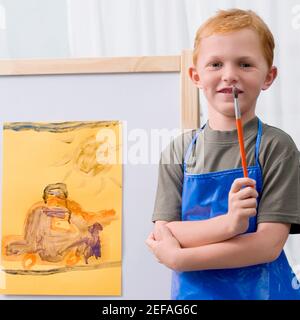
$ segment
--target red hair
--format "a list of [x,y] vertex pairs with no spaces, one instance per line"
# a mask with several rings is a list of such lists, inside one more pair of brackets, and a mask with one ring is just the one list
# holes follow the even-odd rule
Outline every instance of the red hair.
[[274,53],[275,44],[273,36],[270,30],[263,20],[254,12],[250,10],[231,9],[229,10],[221,10],[217,12],[217,14],[207,20],[197,31],[194,43],[193,60],[194,65],[196,66],[198,56],[200,48],[201,39],[212,35],[213,34],[224,34],[240,30],[245,28],[249,28],[255,31],[258,35],[260,39],[261,45],[262,50],[267,63],[269,68],[273,65]]

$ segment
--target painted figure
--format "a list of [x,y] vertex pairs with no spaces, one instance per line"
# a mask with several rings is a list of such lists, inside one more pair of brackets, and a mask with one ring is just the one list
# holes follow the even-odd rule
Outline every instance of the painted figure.
[[103,224],[107,224],[115,218],[115,210],[106,210],[94,213],[87,212],[83,211],[80,205],[74,201],[68,199],[68,195],[67,186],[63,183],[48,184],[43,193],[43,202],[39,202],[33,205],[29,210],[25,224],[24,235],[23,240],[8,242],[5,247],[7,256],[14,255],[24,255],[23,260],[23,266],[27,269],[33,266],[36,262],[36,254],[43,262],[59,262],[64,261],[66,265],[72,265],[78,263],[83,256],[86,265],[90,257],[100,258],[101,254],[100,233],[103,229]]

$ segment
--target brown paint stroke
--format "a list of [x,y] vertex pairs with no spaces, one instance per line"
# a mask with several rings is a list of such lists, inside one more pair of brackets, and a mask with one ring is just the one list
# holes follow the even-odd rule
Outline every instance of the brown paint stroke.
[[108,262],[97,265],[86,265],[70,267],[57,268],[48,270],[26,270],[18,269],[20,270],[6,269],[1,270],[7,273],[7,274],[18,275],[33,275],[37,276],[46,275],[51,275],[59,273],[61,273],[69,271],[75,271],[90,270],[108,268],[120,267],[121,265],[121,261],[111,261],[113,262]]

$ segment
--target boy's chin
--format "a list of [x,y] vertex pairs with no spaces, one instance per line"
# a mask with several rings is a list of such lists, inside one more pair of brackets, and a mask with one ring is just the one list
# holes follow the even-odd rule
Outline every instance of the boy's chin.
[[235,118],[235,112],[234,107],[230,106],[230,107],[222,105],[218,105],[217,107],[210,107],[214,109],[214,113],[218,113],[221,114],[226,117],[231,118]]
[[[222,103],[224,104],[218,104],[216,108],[215,106],[214,109],[219,113],[220,113],[229,118],[235,118],[235,111],[234,107],[232,103],[230,104],[226,104]],[[240,106],[241,110],[241,114],[242,118],[245,116],[245,112],[247,114],[249,114],[250,110],[247,108],[243,108],[243,106]]]
[[219,102],[215,104],[215,109],[217,109],[224,112],[231,114],[231,113],[235,114],[235,110],[233,102]]

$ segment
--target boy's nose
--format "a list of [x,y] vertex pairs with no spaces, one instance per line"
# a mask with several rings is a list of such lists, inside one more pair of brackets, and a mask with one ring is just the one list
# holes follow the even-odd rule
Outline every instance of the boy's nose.
[[237,82],[238,82],[239,79],[237,70],[232,66],[228,66],[223,69],[222,80],[227,83],[229,84],[233,84]]

